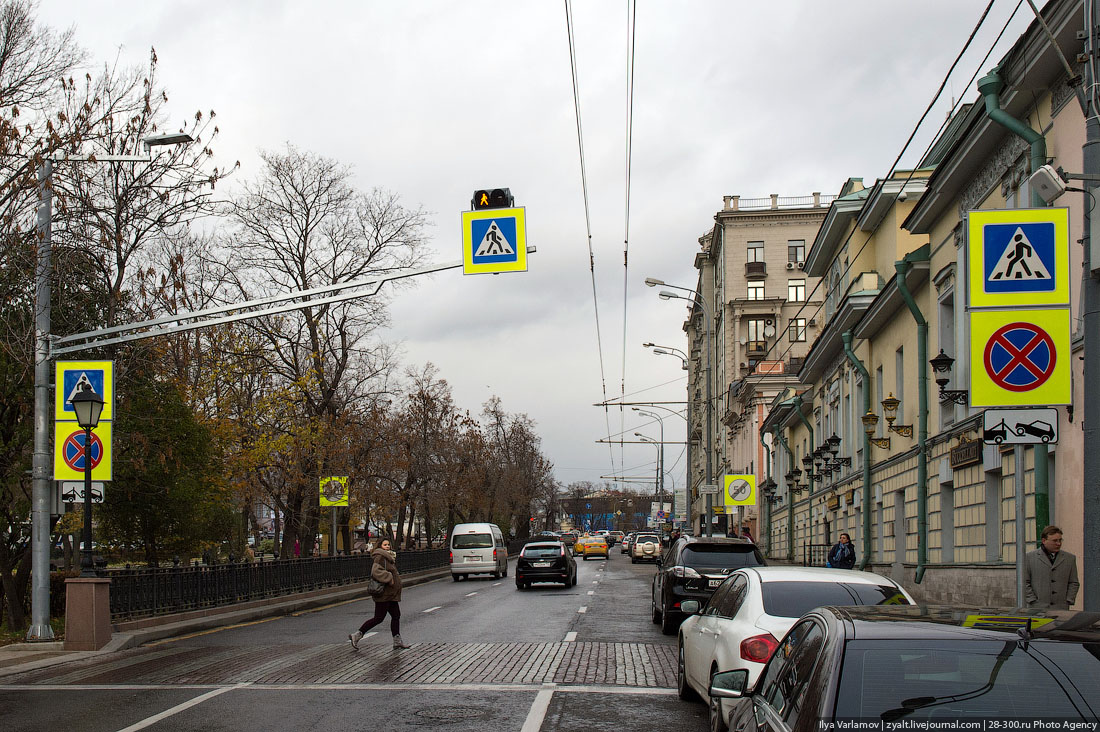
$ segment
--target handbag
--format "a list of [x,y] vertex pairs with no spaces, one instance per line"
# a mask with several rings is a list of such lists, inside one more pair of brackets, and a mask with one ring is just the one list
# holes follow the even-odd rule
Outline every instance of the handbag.
[[367,589],[372,598],[376,598],[382,594],[386,590],[386,585],[371,576],[368,581]]

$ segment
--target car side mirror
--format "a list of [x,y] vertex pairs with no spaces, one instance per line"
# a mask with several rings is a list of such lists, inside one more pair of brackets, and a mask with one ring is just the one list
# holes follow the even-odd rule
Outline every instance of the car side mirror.
[[701,606],[699,601],[695,600],[686,600],[681,602],[681,609],[684,613],[691,614],[696,614],[700,612]]
[[737,669],[730,671],[714,674],[711,679],[709,694],[712,698],[741,698],[746,695],[745,690],[748,678],[748,669]]

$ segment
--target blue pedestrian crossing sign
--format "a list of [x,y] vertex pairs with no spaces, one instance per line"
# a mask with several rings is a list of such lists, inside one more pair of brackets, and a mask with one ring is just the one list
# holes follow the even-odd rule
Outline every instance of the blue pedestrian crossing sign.
[[969,214],[969,304],[972,308],[1069,305],[1069,241],[1068,208],[1045,209],[1015,209],[991,211],[974,211]]
[[525,216],[525,208],[490,209],[462,212],[463,262],[465,274],[474,274],[527,271],[527,254]]

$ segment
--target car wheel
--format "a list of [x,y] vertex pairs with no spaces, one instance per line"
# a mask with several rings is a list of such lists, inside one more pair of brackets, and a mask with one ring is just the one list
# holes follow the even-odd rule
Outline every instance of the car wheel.
[[578,582],[578,578],[576,574],[574,572],[571,585],[576,586]]
[[676,632],[680,624],[674,616],[670,613],[665,611],[662,615],[661,624],[662,633],[666,635],[671,635]]
[[505,565],[501,575],[504,579],[508,577],[508,568],[506,563]]
[[500,579],[502,573],[495,571],[491,573],[492,580],[493,579]]
[[452,574],[452,579],[456,582],[458,582],[460,580],[460,576],[456,574]]
[[657,607],[655,603],[651,603],[652,605],[652,621],[655,625],[662,622],[662,613]]
[[700,697],[690,686],[686,679],[685,656],[682,637],[678,646],[677,687],[677,692],[680,699],[684,701],[695,701]]
[[524,583],[517,581],[516,584],[517,590],[521,591],[525,589]]
[[727,732],[727,727],[725,719],[723,718],[721,702],[720,698],[714,697],[709,698],[709,729],[713,732]]
[[637,559],[633,557],[631,557],[631,562],[632,564],[636,564],[637,563]]

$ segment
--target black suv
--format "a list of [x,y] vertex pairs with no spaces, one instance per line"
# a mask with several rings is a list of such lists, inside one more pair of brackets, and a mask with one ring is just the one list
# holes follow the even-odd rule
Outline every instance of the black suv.
[[654,623],[660,623],[663,634],[672,635],[686,616],[680,609],[682,601],[692,599],[703,605],[731,571],[744,567],[763,566],[766,562],[755,544],[745,539],[718,537],[691,536],[678,538],[658,562],[658,568],[652,584],[652,618]]
[[577,565],[569,548],[560,541],[538,541],[525,544],[519,556],[515,570],[516,589],[525,590],[534,582],[559,582],[569,587],[577,584]]
[[[711,684],[712,729],[737,729],[751,732],[780,729],[796,732],[817,732],[825,720],[873,720],[879,725],[897,722],[911,729],[930,728],[937,724],[981,729],[986,720],[999,720],[997,729],[1023,729],[1036,720],[1095,720],[1100,714],[1100,695],[1096,682],[1100,669],[1100,622],[1096,613],[1032,609],[989,609],[925,606],[820,607],[804,615],[788,632],[751,688],[747,686],[748,671],[741,669],[713,674]],[[1028,720],[1024,726],[1011,720]]]

